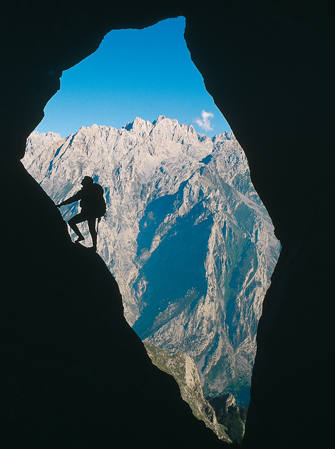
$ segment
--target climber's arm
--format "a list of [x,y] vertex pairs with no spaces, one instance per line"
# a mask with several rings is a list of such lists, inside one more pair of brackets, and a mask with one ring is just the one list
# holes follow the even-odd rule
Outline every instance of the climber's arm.
[[70,204],[81,199],[82,195],[81,196],[81,191],[80,191],[76,193],[76,194],[57,205],[57,207],[60,207],[65,205]]

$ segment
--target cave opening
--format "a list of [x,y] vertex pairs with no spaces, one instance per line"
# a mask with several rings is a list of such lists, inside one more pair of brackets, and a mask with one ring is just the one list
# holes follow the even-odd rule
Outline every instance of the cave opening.
[[[210,402],[224,424],[229,406],[234,415],[234,430],[241,439],[249,397],[250,378],[256,347],[255,337],[263,299],[279,254],[279,243],[274,235],[272,223],[251,182],[247,160],[243,151],[224,118],[205,89],[202,78],[192,62],[183,37],[185,19],[180,16],[141,30],[120,30],[109,33],[96,52],[63,74],[60,91],[48,104],[43,121],[28,139],[26,155],[23,162],[28,170],[56,203],[78,191],[83,175],[91,175],[104,187],[108,208],[108,215],[99,225],[98,251],[117,280],[123,297],[125,313],[128,322],[143,340],[152,359],[160,368],[174,375],[188,403],[203,401],[203,410],[207,405],[203,394]],[[70,205],[63,213],[65,221],[78,212],[77,205]],[[220,438],[221,427],[212,425],[205,412],[201,417]],[[197,380],[203,391],[194,390]]]

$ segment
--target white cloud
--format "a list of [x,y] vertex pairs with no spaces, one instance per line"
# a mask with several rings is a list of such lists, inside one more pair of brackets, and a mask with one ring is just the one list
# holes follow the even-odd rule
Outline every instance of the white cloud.
[[210,119],[214,117],[214,115],[213,113],[202,110],[201,114],[201,118],[196,118],[195,120],[195,124],[196,122],[198,126],[206,131],[210,131],[213,130],[213,127],[211,126]]

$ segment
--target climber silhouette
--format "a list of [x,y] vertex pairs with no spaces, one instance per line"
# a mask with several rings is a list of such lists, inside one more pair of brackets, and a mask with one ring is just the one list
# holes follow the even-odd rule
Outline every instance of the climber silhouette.
[[77,224],[82,222],[87,221],[93,245],[92,248],[95,252],[97,248],[97,239],[96,220],[100,221],[102,216],[104,216],[106,211],[106,206],[103,188],[98,184],[93,182],[92,178],[86,175],[81,182],[82,186],[83,186],[81,190],[71,197],[58,204],[57,208],[80,200],[81,212],[71,218],[68,222],[69,225],[78,237],[75,242],[76,244],[85,239],[78,227]]

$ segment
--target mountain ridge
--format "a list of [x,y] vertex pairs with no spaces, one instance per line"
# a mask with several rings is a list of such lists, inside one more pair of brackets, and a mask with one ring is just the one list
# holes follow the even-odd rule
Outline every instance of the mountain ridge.
[[[107,218],[100,223],[98,249],[111,271],[116,277],[122,293],[127,320],[141,336],[151,343],[173,353],[178,349],[194,357],[207,396],[220,394],[227,388],[235,394],[243,390],[243,402],[246,398],[256,345],[255,336],[263,300],[279,251],[279,242],[274,238],[272,222],[251,183],[247,161],[241,148],[232,133],[221,133],[211,138],[198,135],[192,126],[181,125],[175,120],[161,116],[152,123],[139,118],[135,119],[130,130],[103,126],[82,127],[77,133],[58,141],[53,133],[44,136],[32,134],[28,140],[24,164],[56,203],[77,191],[82,175],[94,175],[96,180],[104,186],[109,210]],[[78,210],[75,204],[63,210],[65,220]],[[172,288],[171,277],[179,280]],[[179,252],[184,245],[186,252]]]
[[180,124],[178,120],[169,118],[163,115],[159,115],[158,118],[152,121],[143,119],[137,115],[132,121],[125,124],[120,128],[117,128],[111,125],[100,125],[96,123],[87,126],[83,125],[78,130],[71,133],[63,137],[60,133],[52,131],[43,132],[36,129],[30,134],[30,137],[36,135],[43,136],[49,136],[53,135],[60,138],[58,140],[65,140],[77,134],[82,130],[87,130],[91,128],[106,129],[120,131],[124,129],[130,131],[141,128],[148,129],[152,130],[158,123],[164,120],[188,130],[192,133],[198,134],[198,139],[201,141],[205,139],[210,139],[213,141],[219,136],[225,135],[226,137],[233,135],[233,131],[223,131],[216,134],[212,137],[207,136],[205,133],[198,133],[192,124]]

